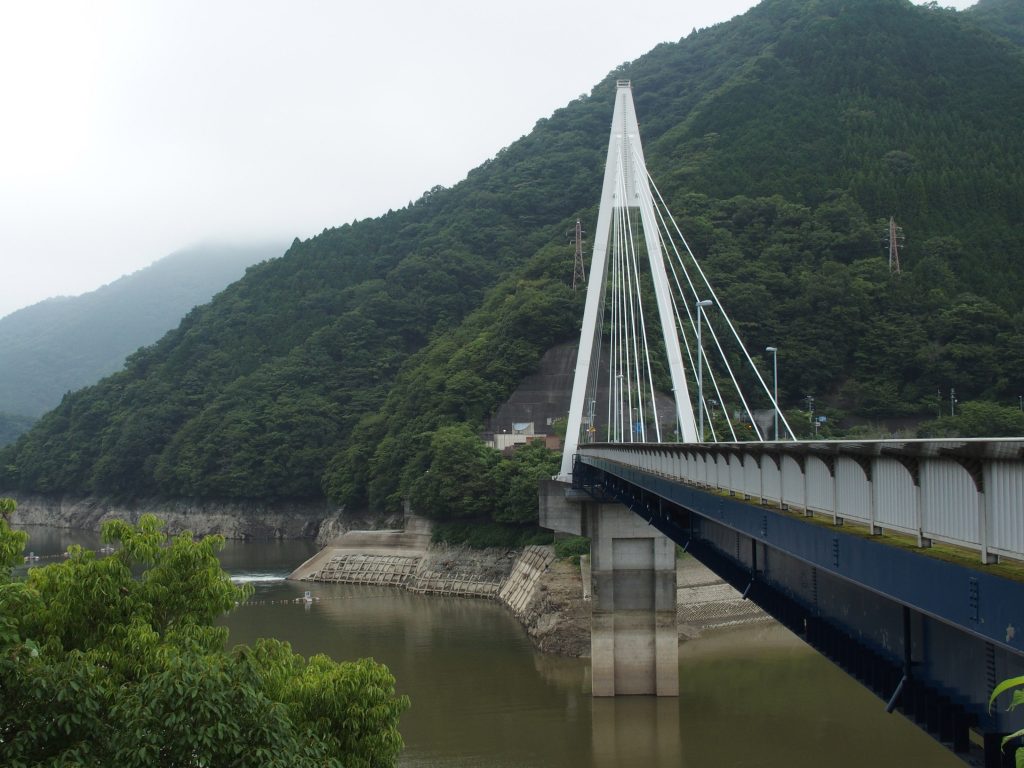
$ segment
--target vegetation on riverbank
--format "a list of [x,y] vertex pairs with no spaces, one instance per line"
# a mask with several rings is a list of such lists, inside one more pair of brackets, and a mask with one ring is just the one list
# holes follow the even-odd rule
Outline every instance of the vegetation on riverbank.
[[[136,527],[117,520],[103,525],[103,539],[118,548],[106,558],[74,545],[63,562],[30,569],[25,579],[12,579],[11,568],[22,561],[25,534],[12,531],[0,515],[0,762],[8,766],[50,765],[118,766],[187,765],[277,766],[281,765],[392,766],[403,744],[397,728],[399,715],[410,706],[407,697],[395,695],[395,682],[387,668],[369,659],[337,663],[322,655],[307,660],[293,653],[288,644],[272,639],[226,651],[227,630],[211,622],[246,598],[251,588],[233,584],[216,559],[220,536],[194,541],[187,532],[168,541],[155,517],[145,515]],[[14,503],[4,498],[0,511],[9,515]]]
[[560,559],[570,559],[574,564],[578,564],[580,556],[590,554],[591,541],[588,537],[580,536],[567,536],[555,540],[554,547],[556,556]]
[[552,532],[533,525],[500,524],[483,520],[477,521],[436,523],[433,528],[431,539],[433,543],[441,543],[455,545],[465,545],[474,549],[501,548],[516,549],[534,545],[546,545],[552,542]]

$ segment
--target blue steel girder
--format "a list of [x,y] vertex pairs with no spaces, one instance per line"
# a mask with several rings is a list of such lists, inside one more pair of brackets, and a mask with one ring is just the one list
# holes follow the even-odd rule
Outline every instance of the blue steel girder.
[[[841,527],[814,524],[782,512],[677,482],[596,457],[580,457],[580,461],[647,493],[616,490],[630,509],[651,521],[659,510],[654,498],[661,498],[833,575],[969,633],[1017,655],[1024,655],[1024,583],[876,541],[870,538],[844,532]],[[664,531],[679,543],[683,543],[668,530]],[[687,536],[681,528],[677,535]]]
[[[1022,674],[1024,663],[1013,622],[1000,634],[1000,622],[1012,622],[1024,585],[959,565],[940,561],[749,503],[739,501],[597,457],[577,455],[572,484],[603,502],[619,502],[688,550],[722,578],[884,700],[888,711],[899,710],[971,765],[999,766],[1012,750],[1003,752],[1000,738],[1018,727],[1009,713],[989,710],[985,704],[1002,668],[1004,677]],[[758,552],[777,552],[784,560],[803,563],[811,580],[810,594],[778,578],[780,564],[773,555],[771,570],[763,572]],[[834,613],[839,595],[834,584],[846,584],[862,613]],[[827,604],[819,603],[819,582],[828,592]],[[736,542],[724,542],[719,532],[729,530]],[[925,616],[936,625],[929,630],[918,620]],[[903,638],[887,637],[885,630],[901,633]],[[874,604],[855,595],[874,595]],[[860,623],[873,610],[870,626]],[[883,630],[880,638],[869,630]]]

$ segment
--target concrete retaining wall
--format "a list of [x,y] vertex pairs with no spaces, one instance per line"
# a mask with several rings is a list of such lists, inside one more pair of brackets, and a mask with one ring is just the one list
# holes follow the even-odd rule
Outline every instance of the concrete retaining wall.
[[499,590],[498,598],[512,609],[513,613],[520,619],[525,615],[528,607],[534,597],[538,582],[554,560],[554,551],[552,546],[530,546],[525,549],[516,561],[510,574]]
[[336,556],[328,561],[316,575],[308,580],[324,582],[372,585],[379,586],[406,586],[415,573],[421,559],[417,556],[375,555],[353,553]]
[[[475,553],[463,558],[447,550],[408,552],[393,555],[351,552],[337,552],[315,564],[316,570],[300,569],[302,581],[394,586],[421,594],[498,599],[507,604],[521,618],[534,595],[541,576],[554,559],[553,546],[533,546],[525,548],[514,560],[505,553]],[[511,567],[502,563],[503,559],[510,563]]]

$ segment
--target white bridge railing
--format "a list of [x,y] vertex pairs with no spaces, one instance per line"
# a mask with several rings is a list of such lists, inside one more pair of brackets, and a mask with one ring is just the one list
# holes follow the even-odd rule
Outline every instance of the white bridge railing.
[[982,562],[993,562],[999,555],[1024,561],[1024,439],[982,439],[677,444],[582,444],[577,451],[584,462],[592,456],[680,482],[723,491],[740,498],[830,516],[837,525],[845,519],[868,526],[872,532],[893,531],[916,536],[919,546],[928,546],[933,539],[980,551]]

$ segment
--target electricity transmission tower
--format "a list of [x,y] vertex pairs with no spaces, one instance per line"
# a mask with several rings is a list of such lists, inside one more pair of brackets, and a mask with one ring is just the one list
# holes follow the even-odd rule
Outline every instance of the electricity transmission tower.
[[572,242],[575,246],[574,267],[571,286],[574,292],[586,282],[586,273],[584,261],[582,244],[584,234],[582,229],[581,220],[577,218]]
[[883,241],[888,249],[889,255],[889,264],[890,272],[894,274],[900,274],[899,249],[903,247],[905,239],[902,227],[897,227],[894,217],[890,217],[889,228],[887,236]]

